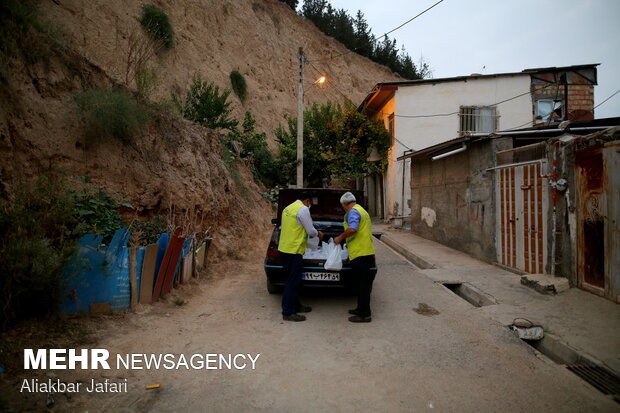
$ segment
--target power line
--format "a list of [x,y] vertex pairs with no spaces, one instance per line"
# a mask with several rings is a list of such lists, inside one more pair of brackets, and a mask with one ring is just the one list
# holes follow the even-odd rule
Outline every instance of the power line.
[[412,21],[419,17],[433,8],[444,1],[445,0],[441,0],[431,6],[412,18],[405,22],[399,26],[383,34],[381,37],[387,36],[389,34],[401,28]]
[[593,108],[594,109],[598,108],[600,106],[605,103],[612,98],[617,94],[620,93],[620,89],[618,90],[608,97]]
[[[382,38],[406,25],[412,21],[416,19],[444,1],[445,0],[441,0],[426,9],[402,24],[378,37],[377,39]],[[316,60],[313,62],[322,62],[332,60],[350,53],[356,53],[352,50],[347,50],[347,51],[331,57],[324,59]],[[307,62],[310,63],[310,61]]]
[[[335,82],[329,80],[329,77],[326,83],[330,84],[338,93],[339,93],[347,100],[351,103],[353,103],[351,99],[346,95],[336,86]],[[408,150],[413,150],[405,144],[394,136],[394,140],[404,147]],[[313,63],[309,62],[308,62],[318,75],[321,76],[324,74],[316,68]]]
[[[556,91],[556,97],[559,87],[559,86],[554,83],[550,83],[538,88],[525,92],[486,106],[490,107],[494,107],[512,100],[546,89],[555,85],[557,86]],[[393,115],[396,117],[412,119],[413,118],[421,118],[444,117],[458,115],[461,111],[454,111],[456,112],[423,115],[403,115],[394,113]],[[337,87],[335,83],[328,78],[327,83],[331,86],[346,99],[353,103],[350,98],[346,95]],[[319,75],[324,75],[312,62],[307,60],[309,64],[315,71]],[[529,121],[523,124],[506,130],[517,129],[534,122],[533,121]],[[598,107],[614,96],[615,94],[620,93],[620,89],[612,95],[599,104]],[[380,114],[384,114],[384,112],[380,110],[378,111],[370,109],[365,109]],[[408,147],[401,142],[399,142],[403,147]]]
[[[620,93],[620,89],[605,99],[597,105],[592,108],[592,112],[603,104],[605,103],[619,93]],[[525,123],[518,126],[513,127],[502,130],[504,131],[510,131],[522,128],[524,126],[531,124],[533,124],[533,121],[529,121]],[[575,112],[576,111],[572,111],[568,113],[571,114]],[[556,96],[557,98],[557,94],[556,92]],[[559,89],[559,84],[558,87]]]
[[[331,79],[331,78],[326,76],[326,84],[330,85],[339,93],[346,99],[350,102],[353,103],[351,99],[340,90]],[[314,69],[319,76],[323,76],[324,75],[311,61],[307,61],[310,66]]]
[[[440,117],[444,117],[456,115],[460,113],[460,111],[453,112],[447,113],[442,113],[422,115],[410,115],[394,114],[395,117],[408,118],[423,118]],[[487,107],[493,107],[532,93],[536,91],[543,90],[554,85],[555,84],[547,84],[540,88],[517,95],[503,100],[489,105],[484,105]],[[384,113],[383,111],[379,111],[370,109],[365,109],[377,113]]]

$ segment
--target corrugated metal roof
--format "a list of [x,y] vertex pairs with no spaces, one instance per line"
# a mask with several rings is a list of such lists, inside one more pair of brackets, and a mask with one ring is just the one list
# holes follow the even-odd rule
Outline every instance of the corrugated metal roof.
[[378,83],[373,89],[373,91],[381,85],[388,85],[405,86],[432,83],[463,81],[480,78],[508,77],[520,75],[530,75],[533,73],[544,72],[571,71],[594,68],[601,63],[592,63],[594,64],[575,65],[571,66],[539,68],[526,69],[519,72],[510,72],[491,74],[474,74],[466,76],[462,76],[441,78],[436,78],[412,80],[385,82]]
[[547,139],[567,133],[578,135],[592,133],[594,128],[606,129],[620,126],[620,117],[597,119],[588,121],[570,122],[568,126],[564,129],[560,129],[558,125],[551,125],[534,128],[529,128],[506,131],[499,131],[495,133],[487,134],[479,134],[468,136],[459,137],[398,157],[397,160],[401,160],[409,158],[415,158],[421,156],[433,156],[439,154],[449,148],[458,144],[465,142],[472,143],[478,141],[498,138],[508,136],[534,136],[542,134],[546,135],[540,139]]

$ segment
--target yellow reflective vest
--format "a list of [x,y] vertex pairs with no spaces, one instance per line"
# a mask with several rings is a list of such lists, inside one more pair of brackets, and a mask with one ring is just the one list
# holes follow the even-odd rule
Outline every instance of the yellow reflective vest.
[[304,205],[300,202],[295,201],[283,210],[281,218],[281,229],[278,250],[281,252],[292,254],[304,254],[306,249],[308,235],[304,227],[297,222],[297,214]]
[[[346,239],[349,257],[350,260],[363,256],[374,255],[375,253],[372,239],[371,220],[369,215],[366,210],[359,205],[356,204],[352,209],[356,210],[360,213],[361,219],[356,233]],[[343,225],[345,230],[348,229],[347,216],[350,211],[345,214]]]

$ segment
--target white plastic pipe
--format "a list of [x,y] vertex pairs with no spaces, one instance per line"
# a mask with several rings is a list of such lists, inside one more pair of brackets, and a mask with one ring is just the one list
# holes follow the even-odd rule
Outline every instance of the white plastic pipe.
[[468,145],[464,144],[462,144],[464,145],[460,148],[441,154],[431,157],[432,161],[435,161],[452,155],[460,153],[466,150]]

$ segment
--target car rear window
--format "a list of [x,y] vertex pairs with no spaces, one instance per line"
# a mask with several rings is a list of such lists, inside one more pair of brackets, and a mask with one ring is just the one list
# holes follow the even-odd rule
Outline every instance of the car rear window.
[[344,214],[344,210],[340,203],[340,198],[345,192],[349,191],[354,194],[359,204],[364,206],[364,199],[362,191],[356,191],[345,189],[328,189],[321,188],[317,189],[283,189],[279,191],[277,219],[280,221],[282,210],[293,202],[298,199],[299,194],[304,191],[308,191],[313,193],[312,205],[310,211],[314,221],[342,222]]

